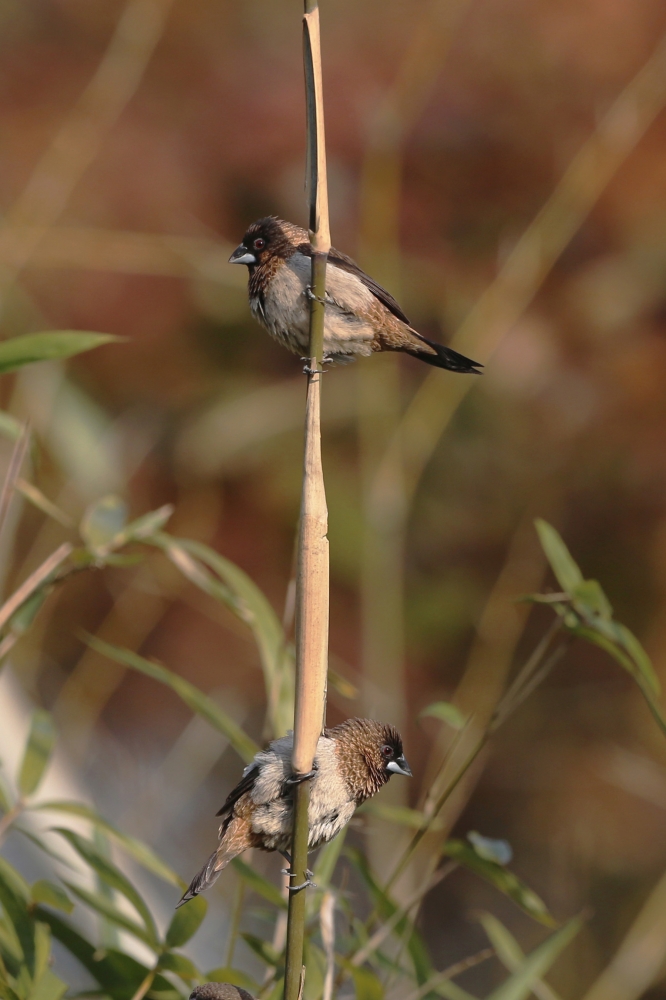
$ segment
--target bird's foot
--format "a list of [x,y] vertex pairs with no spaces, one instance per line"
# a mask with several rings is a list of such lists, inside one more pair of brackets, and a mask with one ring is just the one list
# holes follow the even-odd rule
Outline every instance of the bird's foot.
[[316,887],[316,883],[315,883],[308,877],[305,882],[297,886],[288,886],[288,891],[291,895],[299,892],[309,887]]
[[317,772],[317,767],[308,772],[303,774],[298,774],[294,773],[285,779],[285,784],[290,785],[294,785],[299,784],[304,781],[313,778]]
[[328,304],[327,303],[327,299],[316,295],[312,286],[310,285],[306,285],[304,294],[308,300],[313,301],[317,301],[324,305]]
[[[292,871],[291,867],[287,868],[280,869],[282,875],[283,874],[288,876],[291,878],[296,877],[297,873]],[[310,869],[306,869],[306,878],[310,881],[313,877],[313,873]],[[315,883],[311,883],[309,884],[315,885]]]
[[[325,370],[323,369],[314,368],[314,369],[310,367],[309,363],[306,363],[303,369],[303,373],[307,375],[323,374]],[[300,359],[307,362],[311,359],[304,358]]]

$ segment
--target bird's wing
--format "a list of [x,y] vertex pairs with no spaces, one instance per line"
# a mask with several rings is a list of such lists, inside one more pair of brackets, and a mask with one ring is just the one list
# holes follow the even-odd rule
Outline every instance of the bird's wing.
[[[368,290],[394,315],[409,326],[409,321],[399,305],[392,295],[362,270],[353,259],[332,247],[328,255],[328,263],[357,277]],[[309,243],[305,243],[298,246],[298,251],[306,256],[311,256],[311,247]]]
[[231,813],[233,807],[236,803],[244,794],[252,789],[259,773],[259,768],[257,764],[253,762],[246,768],[240,781],[229,794],[223,805],[216,814],[218,816],[223,816]]

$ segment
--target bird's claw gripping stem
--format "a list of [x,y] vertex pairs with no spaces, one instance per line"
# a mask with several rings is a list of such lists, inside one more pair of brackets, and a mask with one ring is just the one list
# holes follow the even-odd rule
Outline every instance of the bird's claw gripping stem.
[[285,784],[290,785],[296,785],[315,776],[317,769],[313,768],[311,771],[301,774],[294,773],[285,779]]
[[[309,364],[306,364],[303,369],[303,373],[307,375],[322,374],[325,372],[325,369],[311,368]],[[309,361],[309,359],[300,359],[305,361]]]
[[306,297],[311,301],[317,301],[324,305],[328,304],[326,299],[316,295],[312,286],[308,284],[305,288],[305,293]]

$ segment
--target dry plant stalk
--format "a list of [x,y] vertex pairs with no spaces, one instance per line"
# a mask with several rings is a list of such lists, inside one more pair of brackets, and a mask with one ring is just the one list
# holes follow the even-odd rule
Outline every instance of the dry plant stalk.
[[[326,261],[330,245],[323,108],[318,0],[305,0],[303,31],[307,121],[307,155],[306,178],[309,206],[309,226],[312,255],[310,338],[304,453],[304,471],[298,546],[296,602],[296,692],[292,767],[296,775],[307,774],[312,768],[317,743],[323,727],[326,697],[329,592],[328,517],[321,459],[320,412],[324,325]],[[289,903],[284,1000],[297,1000],[301,988],[305,914],[305,892],[291,894]],[[291,868],[299,884],[306,882],[309,790],[308,781],[296,784]]]

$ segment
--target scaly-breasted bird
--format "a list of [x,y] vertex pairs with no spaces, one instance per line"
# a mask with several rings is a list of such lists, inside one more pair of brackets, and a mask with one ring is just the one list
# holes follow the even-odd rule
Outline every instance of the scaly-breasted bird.
[[[443,345],[428,340],[411,327],[408,319],[394,298],[346,255],[330,248],[326,271],[326,299],[324,345],[324,362],[348,363],[357,357],[383,351],[401,351],[432,365],[460,373],[479,373],[480,364]],[[309,348],[309,321],[311,289],[311,248],[307,231],[274,216],[258,220],[249,227],[242,242],[230,257],[230,262],[248,265],[250,307],[254,316],[279,343],[301,357],[307,355]]]
[[254,997],[244,989],[228,983],[209,982],[194,988],[189,996],[189,1000],[254,1000]]
[[[318,741],[310,783],[308,848],[312,850],[329,841],[349,822],[357,806],[372,796],[395,774],[412,775],[404,756],[401,737],[393,726],[372,720],[353,718],[325,731]],[[233,858],[249,848],[280,852],[291,864],[288,852],[291,843],[293,826],[293,785],[305,777],[292,774],[293,733],[288,733],[257,754],[227,798],[217,815],[222,817],[218,847],[192,881],[178,906],[210,887]]]

